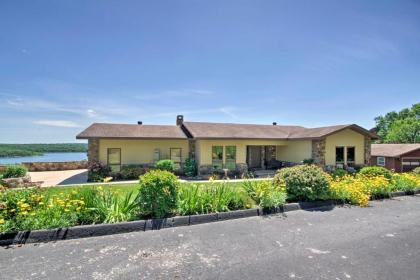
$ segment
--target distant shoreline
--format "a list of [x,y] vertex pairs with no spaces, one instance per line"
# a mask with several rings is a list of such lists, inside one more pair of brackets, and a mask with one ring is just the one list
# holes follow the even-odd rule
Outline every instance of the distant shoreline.
[[58,143],[56,144],[0,144],[0,158],[12,158],[31,157],[42,156],[46,153],[70,153],[87,152],[87,143]]

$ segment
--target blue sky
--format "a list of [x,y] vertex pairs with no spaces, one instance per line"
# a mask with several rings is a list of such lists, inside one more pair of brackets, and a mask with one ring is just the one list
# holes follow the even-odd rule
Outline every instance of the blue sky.
[[174,124],[176,114],[184,114],[186,120],[224,122],[297,124],[310,127],[344,123],[356,123],[367,128],[374,126],[373,117],[391,110],[398,110],[420,101],[420,1],[283,1],[279,0],[251,1],[243,0],[213,1],[14,1],[0,1],[0,143],[75,142],[75,135],[93,122],[134,123],[140,119],[146,124]]

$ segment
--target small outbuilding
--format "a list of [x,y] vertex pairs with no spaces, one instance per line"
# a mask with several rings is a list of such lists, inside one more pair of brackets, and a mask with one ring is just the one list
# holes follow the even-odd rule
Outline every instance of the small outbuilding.
[[420,143],[418,144],[372,144],[371,149],[371,160],[370,164],[373,166],[382,166],[388,169],[393,170],[397,172],[407,172],[412,170],[415,168],[420,166]]

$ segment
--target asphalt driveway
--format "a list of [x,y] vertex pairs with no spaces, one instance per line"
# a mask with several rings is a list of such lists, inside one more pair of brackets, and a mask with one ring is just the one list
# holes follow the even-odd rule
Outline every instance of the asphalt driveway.
[[284,216],[256,217],[178,228],[65,241],[42,244],[30,244],[20,247],[0,248],[0,279],[7,279],[364,279],[420,279],[420,196],[373,202],[369,208],[343,207],[327,211],[293,211]]

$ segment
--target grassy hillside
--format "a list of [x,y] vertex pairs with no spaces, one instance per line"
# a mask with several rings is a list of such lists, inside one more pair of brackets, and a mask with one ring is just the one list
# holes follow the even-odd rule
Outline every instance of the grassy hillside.
[[43,153],[60,152],[87,152],[87,144],[83,143],[60,143],[58,144],[0,144],[0,157],[14,157],[31,156],[42,155]]

